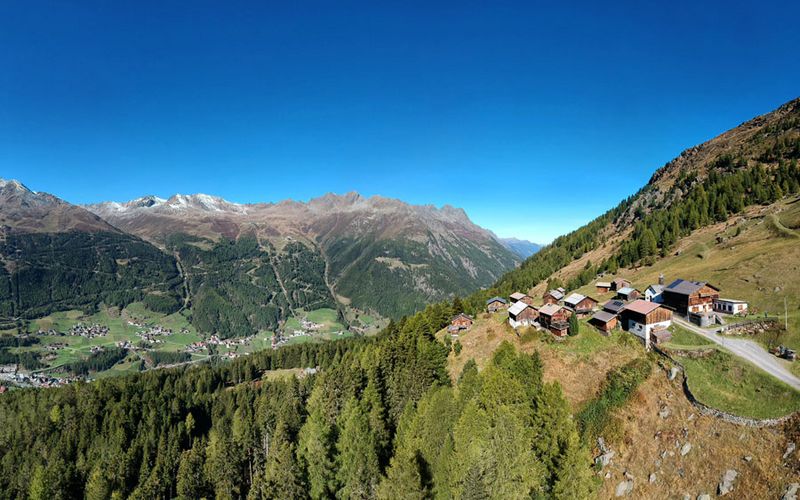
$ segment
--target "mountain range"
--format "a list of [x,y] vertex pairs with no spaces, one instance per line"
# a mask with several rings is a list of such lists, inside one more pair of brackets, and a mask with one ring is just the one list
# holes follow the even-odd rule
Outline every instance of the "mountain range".
[[539,251],[542,247],[542,245],[533,242],[511,237],[513,238],[501,238],[500,240],[503,245],[523,259],[527,258]]
[[[161,313],[187,308],[200,331],[225,335],[245,334],[262,329],[274,329],[299,309],[336,308],[345,322],[348,310],[357,310],[393,319],[423,308],[426,303],[491,284],[522,260],[491,232],[472,223],[463,210],[451,207],[416,206],[384,197],[365,198],[356,193],[329,195],[303,202],[239,204],[205,194],[175,195],[167,199],[147,196],[126,202],[105,202],[84,207],[72,205],[50,194],[33,192],[17,181],[4,181],[0,187],[0,211],[5,244],[0,255],[5,265],[6,293],[0,296],[0,306],[7,320],[38,315],[67,307],[96,308],[99,304],[120,305],[142,299]],[[103,248],[91,257],[91,248]]]
[[[664,272],[690,279],[709,279],[767,313],[781,297],[786,331],[753,333],[751,338],[800,349],[798,239],[800,235],[800,99],[687,151],[655,172],[648,185],[588,224],[553,241],[491,285],[471,293],[459,282],[461,299],[441,301],[390,325],[369,342],[356,339],[263,349],[229,363],[163,370],[43,391],[14,390],[0,398],[0,448],[7,450],[0,473],[0,489],[18,497],[165,497],[240,496],[294,498],[362,497],[589,498],[706,498],[712,491],[738,498],[792,498],[799,468],[797,413],[787,420],[746,422],[741,419],[776,418],[796,409],[800,395],[751,364],[705,342],[709,335],[674,327],[673,340],[650,353],[628,332],[597,333],[585,323],[559,342],[546,332],[512,331],[502,313],[483,315],[488,297],[522,291],[534,297],[555,284],[594,295],[598,276],[621,275],[642,289]],[[390,286],[409,294],[430,295],[431,275],[480,278],[477,268],[517,260],[490,232],[474,227],[458,209],[408,206],[394,200],[330,195],[305,203],[238,205],[205,195],[152,198],[80,208],[7,181],[0,192],[3,217],[0,301],[4,313],[35,314],[31,300],[63,306],[84,301],[83,306],[140,300],[156,311],[182,308],[201,331],[234,334],[260,328],[298,308],[332,306],[345,310],[373,300],[374,307],[423,308],[384,294]],[[473,315],[473,325],[453,338],[446,328],[456,313]],[[374,297],[357,294],[360,286]]]

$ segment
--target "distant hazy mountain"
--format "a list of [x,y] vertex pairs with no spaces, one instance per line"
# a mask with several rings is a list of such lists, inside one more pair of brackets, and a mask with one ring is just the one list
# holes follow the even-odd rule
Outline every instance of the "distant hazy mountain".
[[[150,196],[123,203],[107,202],[86,207],[120,229],[137,235],[172,251],[196,254],[198,248],[208,249],[227,239],[253,238],[264,254],[256,268],[265,270],[271,260],[278,282],[282,282],[281,269],[273,264],[289,248],[306,268],[304,291],[296,297],[300,302],[312,296],[314,303],[327,303],[331,297],[341,306],[349,305],[390,317],[398,317],[422,308],[425,304],[489,285],[521,260],[516,253],[509,250],[489,231],[472,223],[463,210],[451,207],[416,206],[394,199],[379,197],[364,198],[355,192],[342,195],[329,194],[306,202],[286,201],[278,203],[238,204],[205,194],[175,195],[167,199]],[[273,302],[280,312],[291,306],[292,296],[285,303]],[[197,270],[198,278],[209,274],[200,266]],[[194,256],[211,263],[216,258]],[[254,283],[253,271],[245,280]],[[179,241],[178,234],[191,238]]]
[[500,241],[505,247],[513,252],[522,259],[526,259],[540,250],[542,246],[527,240],[523,240],[515,238],[499,238]]

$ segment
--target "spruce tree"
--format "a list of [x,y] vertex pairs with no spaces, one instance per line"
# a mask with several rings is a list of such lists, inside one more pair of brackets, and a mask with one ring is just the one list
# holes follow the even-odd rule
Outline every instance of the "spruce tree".
[[348,499],[367,499],[375,496],[375,492],[380,476],[380,471],[375,438],[369,426],[369,416],[364,406],[354,397],[347,404],[341,416],[340,433],[337,445],[337,477],[340,487],[337,493],[337,497],[343,500]]
[[570,336],[575,336],[579,334],[580,323],[578,319],[576,314],[571,314],[568,321],[569,325],[568,332]]

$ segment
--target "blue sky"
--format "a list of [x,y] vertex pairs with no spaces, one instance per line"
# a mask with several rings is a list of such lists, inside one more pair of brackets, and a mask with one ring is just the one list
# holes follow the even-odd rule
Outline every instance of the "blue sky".
[[130,199],[141,195],[204,192],[240,202],[304,200],[330,192],[356,191],[400,198],[410,202],[463,207],[476,222],[500,234],[545,242],[592,219],[638,189],[657,168],[687,148],[800,95],[800,65],[798,61],[800,5],[796,2],[622,2],[610,7],[576,2],[110,2],[3,2],[0,6],[0,177],[19,179],[35,190],[48,191],[75,203]]

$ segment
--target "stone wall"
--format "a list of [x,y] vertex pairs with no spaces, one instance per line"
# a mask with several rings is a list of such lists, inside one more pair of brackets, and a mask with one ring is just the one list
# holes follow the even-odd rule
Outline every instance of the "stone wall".
[[693,406],[697,409],[699,413],[717,418],[733,424],[751,427],[772,427],[781,425],[789,420],[796,415],[800,415],[800,411],[781,417],[770,419],[755,419],[736,415],[713,408],[699,401],[690,390],[688,383],[688,377],[682,364],[675,359],[668,351],[653,346],[655,351],[668,359],[680,368],[682,373],[682,386],[684,394]]

